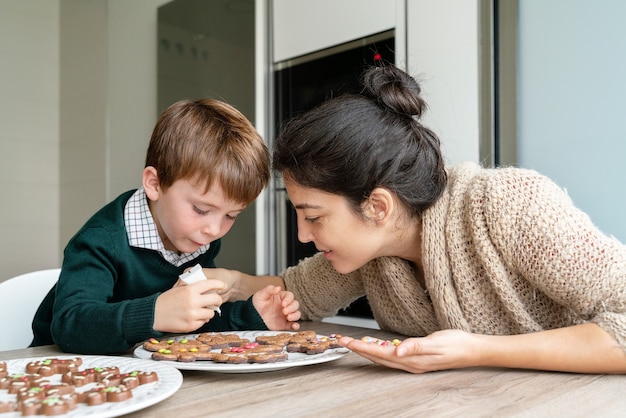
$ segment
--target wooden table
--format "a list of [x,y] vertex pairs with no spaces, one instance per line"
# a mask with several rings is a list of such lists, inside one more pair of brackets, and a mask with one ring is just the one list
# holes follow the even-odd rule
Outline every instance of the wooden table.
[[[416,375],[379,366],[353,353],[349,353],[340,359],[327,363],[261,373],[239,374],[224,374],[201,371],[183,371],[184,381],[178,392],[158,404],[128,415],[128,417],[180,417],[185,418],[204,417],[358,417],[466,417],[483,416],[506,417],[592,417],[626,416],[626,376],[594,375],[482,368],[445,371]],[[314,329],[320,334],[338,333],[355,337],[371,336],[390,340],[398,336],[383,331],[319,322],[302,322],[302,329]],[[30,357],[63,355],[54,345],[18,350],[0,352],[0,360]]]

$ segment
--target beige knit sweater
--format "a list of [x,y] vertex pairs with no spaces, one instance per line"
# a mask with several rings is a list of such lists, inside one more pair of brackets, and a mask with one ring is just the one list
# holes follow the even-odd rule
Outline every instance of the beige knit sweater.
[[448,169],[449,185],[439,201],[423,214],[422,254],[426,288],[422,288],[415,278],[409,263],[400,258],[388,257],[376,259],[349,275],[340,275],[320,253],[281,273],[288,290],[292,291],[300,302],[304,319],[318,319],[333,315],[360,296],[367,295],[375,318],[382,329],[410,336],[423,336],[440,329],[462,329],[470,332],[495,335],[527,333],[587,322],[595,322],[612,335],[626,351],[626,246],[600,232],[586,215],[575,207],[565,192],[545,177],[533,171],[514,168],[484,169],[471,162]]

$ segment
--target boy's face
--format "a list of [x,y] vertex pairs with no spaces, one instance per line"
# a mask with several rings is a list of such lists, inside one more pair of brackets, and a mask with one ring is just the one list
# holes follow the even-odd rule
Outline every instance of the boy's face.
[[199,248],[224,236],[232,227],[237,216],[245,209],[245,205],[227,199],[224,194],[220,185],[214,182],[205,194],[205,184],[198,184],[190,180],[177,180],[165,191],[159,186],[156,171],[148,175],[147,183],[145,171],[153,168],[149,167],[144,170],[144,187],[149,200],[149,206],[160,236],[166,249],[182,253],[191,253]]

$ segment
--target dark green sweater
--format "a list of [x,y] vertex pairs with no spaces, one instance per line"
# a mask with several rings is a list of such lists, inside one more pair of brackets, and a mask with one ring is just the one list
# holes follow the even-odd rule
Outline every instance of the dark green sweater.
[[[205,267],[215,267],[214,260],[220,249],[220,240],[213,242],[206,253],[178,267],[167,262],[158,252],[129,246],[123,217],[125,205],[135,190],[123,194],[100,210],[78,231],[65,248],[62,269],[58,282],[45,297],[33,320],[34,339],[31,345],[57,344],[63,351],[84,354],[107,354],[125,352],[143,340],[164,335],[153,328],[156,298],[163,292],[171,288],[185,269],[198,263]],[[268,329],[254,307],[251,298],[246,301],[225,303],[221,306],[222,314],[218,315],[196,332],[253,329]]]

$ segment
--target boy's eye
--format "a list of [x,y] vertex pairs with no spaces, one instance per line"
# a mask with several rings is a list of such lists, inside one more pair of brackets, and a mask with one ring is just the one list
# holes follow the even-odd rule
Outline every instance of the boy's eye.
[[193,207],[193,208],[195,212],[201,215],[204,215],[208,213],[209,212],[208,210],[206,211],[202,210],[196,206]]
[[237,218],[236,214],[235,216],[231,215],[226,215],[227,218],[233,221],[235,221]]

